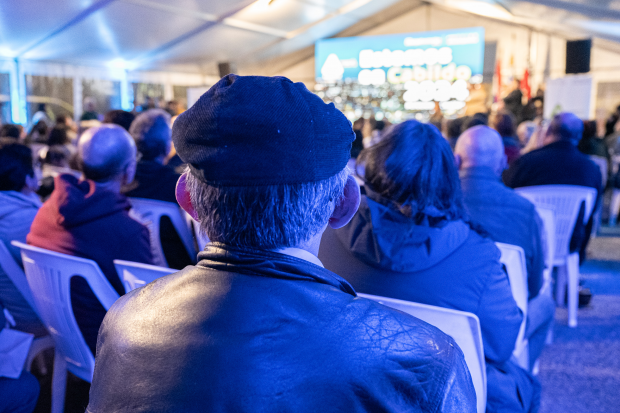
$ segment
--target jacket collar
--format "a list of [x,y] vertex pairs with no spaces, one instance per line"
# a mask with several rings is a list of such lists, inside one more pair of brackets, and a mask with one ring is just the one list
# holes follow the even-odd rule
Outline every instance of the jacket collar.
[[560,141],[553,142],[546,145],[539,149],[553,149],[572,150],[577,151],[577,146],[571,142],[570,141],[562,140],[558,140]]
[[459,171],[460,179],[479,179],[492,181],[496,182],[500,182],[500,177],[494,172],[492,168],[485,166],[477,166],[463,169]]
[[342,278],[330,271],[301,258],[273,251],[235,247],[220,242],[212,242],[207,244],[204,250],[198,254],[198,266],[209,268],[214,270],[297,281],[310,281],[332,286],[346,293],[356,296],[356,292],[350,284]]

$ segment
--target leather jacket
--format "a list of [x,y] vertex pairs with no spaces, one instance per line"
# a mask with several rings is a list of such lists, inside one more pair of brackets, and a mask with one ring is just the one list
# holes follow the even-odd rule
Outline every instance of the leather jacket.
[[157,280],[120,298],[108,311],[99,333],[96,362],[87,412],[476,412],[476,396],[462,353],[450,337],[420,320],[367,299],[359,298],[348,282],[326,269],[301,259],[270,251],[242,249],[212,242],[198,256],[198,264]]

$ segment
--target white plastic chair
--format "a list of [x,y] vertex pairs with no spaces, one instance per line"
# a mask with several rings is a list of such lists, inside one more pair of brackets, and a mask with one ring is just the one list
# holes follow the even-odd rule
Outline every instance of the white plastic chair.
[[480,325],[478,317],[471,313],[389,298],[358,293],[358,296],[376,301],[386,306],[393,308],[411,315],[434,326],[453,338],[462,351],[467,365],[471,375],[477,398],[477,413],[484,413],[486,408],[487,391],[486,378],[486,369]]
[[525,253],[521,247],[497,242],[496,245],[501,253],[500,262],[506,267],[506,271],[509,279],[513,297],[517,305],[523,314],[523,318],[513,353],[519,364],[524,369],[529,370],[529,360],[528,341],[525,336],[525,332],[527,323],[528,295],[527,270],[525,257]]
[[121,260],[113,260],[115,267],[121,279],[125,288],[125,292],[127,293],[137,288],[139,288],[159,278],[177,271],[173,269],[151,265],[127,261]]
[[0,242],[0,264],[2,268],[16,288],[21,294],[25,300],[35,312],[37,311],[33,297],[24,272],[17,262],[16,262],[6,246],[1,240]]
[[609,226],[614,227],[616,223],[618,215],[620,212],[620,189],[613,188],[612,195],[610,204],[609,215]]
[[94,357],[81,334],[73,313],[70,297],[70,279],[76,275],[83,276],[106,311],[119,297],[94,261],[54,252],[13,241],[13,246],[20,247],[27,280],[33,294],[34,302],[43,322],[55,341],[55,353],[52,383],[52,413],[62,413],[64,409],[67,370],[87,382],[91,382],[95,363]]
[[607,181],[608,177],[608,162],[606,158],[601,156],[591,155],[588,157],[595,163],[599,166],[601,172],[602,180],[602,188],[605,188],[606,186]]
[[539,293],[546,294],[550,296],[552,295],[552,274],[555,250],[556,246],[555,221],[555,212],[554,208],[548,207],[537,206],[536,210],[543,224],[544,241],[546,242],[545,267],[543,274],[544,283]]
[[564,302],[564,292],[568,284],[568,326],[577,327],[577,313],[579,293],[578,289],[579,277],[579,252],[570,254],[569,249],[570,240],[575,226],[581,205],[585,202],[584,224],[587,223],[592,213],[597,193],[595,189],[583,186],[563,185],[545,185],[517,188],[516,192],[529,200],[537,206],[554,208],[556,216],[556,247],[554,257],[554,266],[558,268],[558,275],[556,287],[556,301],[560,304]]
[[[15,260],[4,243],[0,240],[0,265],[8,277],[25,300],[37,315],[41,319],[34,301],[25,273]],[[47,335],[46,336],[35,338],[32,343],[25,368],[29,371],[33,361],[44,351],[55,346],[51,336]],[[43,370],[45,370],[44,363],[39,363]]]
[[171,222],[187,251],[190,257],[196,257],[196,252],[192,234],[181,209],[177,204],[173,203],[155,200],[139,198],[129,198],[133,208],[140,216],[143,222],[149,230],[152,250],[156,259],[160,265],[168,266],[161,244],[160,237],[160,221],[162,216],[166,216],[170,218]]

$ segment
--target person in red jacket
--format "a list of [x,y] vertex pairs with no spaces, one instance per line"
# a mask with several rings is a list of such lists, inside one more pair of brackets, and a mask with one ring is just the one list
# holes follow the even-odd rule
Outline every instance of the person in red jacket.
[[[82,180],[65,173],[55,178],[55,189],[36,215],[27,238],[29,244],[49,250],[94,260],[117,292],[122,295],[124,291],[122,283],[114,268],[113,260],[118,259],[153,264],[148,229],[129,215],[130,204],[127,198],[120,193],[121,186],[132,181],[136,167],[136,149],[134,141],[124,129],[116,125],[105,125],[87,130],[80,139],[78,145],[78,154],[83,176]],[[95,355],[97,332],[106,312],[84,279],[75,276],[71,281],[71,301],[76,320],[86,342]]]

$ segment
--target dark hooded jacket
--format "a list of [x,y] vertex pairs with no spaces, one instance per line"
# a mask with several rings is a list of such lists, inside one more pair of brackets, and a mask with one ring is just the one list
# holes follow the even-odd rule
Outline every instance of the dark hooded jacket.
[[[417,224],[390,206],[388,202],[367,188],[368,196],[363,196],[359,210],[349,224],[338,230],[328,229],[323,236],[319,256],[325,267],[345,278],[359,292],[448,308],[474,313],[480,320],[485,356],[487,363],[488,387],[487,411],[526,411],[531,404],[533,384],[526,372],[509,363],[523,317],[513,298],[508,279],[499,262],[500,253],[492,241],[481,236],[463,221],[442,221],[437,225],[430,226],[427,221]],[[503,376],[500,384],[495,378],[498,374]],[[517,397],[517,390],[523,394]]]
[[305,260],[274,252],[243,249],[211,242],[198,256],[198,264],[157,280],[120,298],[110,309],[101,328],[98,344],[98,352],[87,412],[298,412],[476,412],[475,392],[461,352],[453,340],[435,328],[417,319],[360,297],[346,281],[329,271]]
[[[66,254],[90,259],[96,262],[110,283],[119,294],[124,294],[124,288],[112,261],[116,259],[153,264],[148,229],[129,216],[130,204],[125,196],[114,192],[98,188],[94,182],[89,180],[80,181],[72,175],[64,174],[55,177],[55,188],[49,199],[41,207],[34,220],[27,238],[28,244]],[[82,277],[73,277],[71,281],[71,300],[77,323],[87,343],[94,354],[98,329],[106,312]]]

